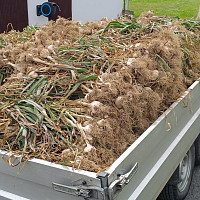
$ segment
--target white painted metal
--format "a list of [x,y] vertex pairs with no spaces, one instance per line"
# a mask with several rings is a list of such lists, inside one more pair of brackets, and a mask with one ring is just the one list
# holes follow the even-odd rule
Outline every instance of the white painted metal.
[[112,19],[116,18],[121,15],[123,6],[123,0],[72,0],[72,19],[78,21],[84,22],[89,21],[95,21],[99,20],[104,17],[107,17],[108,19]]
[[126,0],[126,10],[130,9],[129,8],[129,0]]
[[47,2],[47,0],[27,0],[28,10],[28,21],[29,25],[43,25],[47,23],[48,21],[48,17],[41,16],[37,16],[36,10],[36,6],[39,5],[44,4],[42,3]]
[[2,198],[6,199],[5,198],[9,200],[29,200],[31,199],[24,198],[14,194],[12,194],[8,192],[1,190],[0,191],[0,199],[2,200]]

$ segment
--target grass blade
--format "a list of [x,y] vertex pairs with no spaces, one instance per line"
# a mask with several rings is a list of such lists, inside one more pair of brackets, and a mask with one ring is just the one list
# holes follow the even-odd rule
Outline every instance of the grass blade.
[[156,53],[156,57],[160,59],[160,60],[168,71],[171,72],[171,68],[169,66],[162,57],[161,57],[157,54]]

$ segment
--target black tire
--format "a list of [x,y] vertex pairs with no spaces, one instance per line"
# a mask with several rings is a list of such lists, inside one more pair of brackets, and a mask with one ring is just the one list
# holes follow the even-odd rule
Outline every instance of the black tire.
[[199,135],[196,140],[195,143],[195,163],[196,165],[200,165],[200,135]]
[[193,173],[195,164],[195,147],[193,144],[192,146],[183,159],[177,168],[167,184],[166,185],[157,199],[158,200],[182,200],[186,197],[190,187],[192,180]]

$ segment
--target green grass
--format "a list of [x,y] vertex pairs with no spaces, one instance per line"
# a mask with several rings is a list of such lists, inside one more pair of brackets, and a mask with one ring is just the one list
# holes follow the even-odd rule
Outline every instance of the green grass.
[[197,15],[200,3],[199,0],[129,0],[129,10],[135,11],[134,12],[134,16],[137,17],[143,12],[147,11],[152,10],[154,11],[156,15],[161,16],[166,16],[175,17],[177,16],[181,18],[195,18]]

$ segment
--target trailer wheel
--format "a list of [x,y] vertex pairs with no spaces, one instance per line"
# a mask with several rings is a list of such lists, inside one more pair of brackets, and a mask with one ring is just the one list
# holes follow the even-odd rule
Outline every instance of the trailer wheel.
[[200,135],[199,135],[196,140],[195,143],[195,163],[196,165],[200,165]]
[[191,182],[192,182],[192,177],[194,169],[195,161],[195,147],[193,144],[192,146],[183,159],[180,163],[176,170],[163,190],[159,196],[157,200],[183,200],[186,196],[189,190]]

